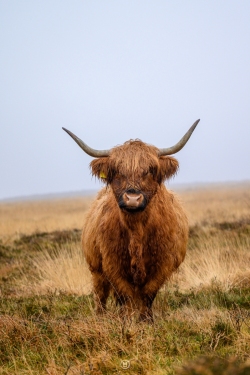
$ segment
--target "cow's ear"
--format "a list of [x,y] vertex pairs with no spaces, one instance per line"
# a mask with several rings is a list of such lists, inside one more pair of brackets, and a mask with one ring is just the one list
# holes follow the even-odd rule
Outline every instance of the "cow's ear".
[[108,183],[110,178],[109,163],[109,157],[103,157],[105,158],[100,158],[93,160],[90,164],[91,169],[92,171],[92,175],[95,176],[100,179],[104,182]]
[[175,158],[168,156],[164,156],[159,158],[160,168],[160,174],[159,178],[160,182],[164,181],[164,180],[169,178],[173,176],[177,173],[179,167],[179,163],[178,162]]

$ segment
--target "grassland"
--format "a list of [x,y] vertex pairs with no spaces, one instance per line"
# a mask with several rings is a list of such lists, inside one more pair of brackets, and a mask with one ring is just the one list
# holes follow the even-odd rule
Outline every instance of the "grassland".
[[158,295],[154,305],[155,324],[136,323],[136,314],[131,321],[121,320],[111,297],[107,314],[98,318],[93,311],[93,300],[91,292],[91,278],[80,249],[81,224],[91,199],[84,198],[44,201],[0,203],[0,374],[78,375],[85,374],[170,374],[202,374],[206,375],[221,374],[250,375],[250,183],[241,185],[213,186],[179,191],[190,220],[190,236],[187,257],[180,269]]

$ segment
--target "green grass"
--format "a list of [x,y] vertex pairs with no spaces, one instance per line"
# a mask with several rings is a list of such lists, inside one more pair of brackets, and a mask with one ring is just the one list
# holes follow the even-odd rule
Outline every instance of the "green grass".
[[[110,300],[109,312],[100,318],[94,314],[92,296],[74,296],[57,293],[42,296],[1,298],[0,303],[0,362],[2,374],[47,374],[53,362],[55,366],[54,374],[64,374],[71,371],[86,367],[88,363],[93,363],[101,374],[116,373],[121,370],[121,359],[127,359],[131,361],[130,374],[144,374],[151,373],[174,374],[177,366],[184,361],[204,355],[223,357],[235,356],[243,363],[250,351],[250,318],[249,309],[243,304],[238,304],[238,295],[249,304],[249,290],[235,290],[230,293],[230,298],[217,288],[204,292],[184,294],[179,292],[167,293],[162,293],[158,296],[155,307],[155,324],[151,325],[121,320]],[[213,317],[203,325],[197,323],[190,313],[195,313],[198,317],[200,312],[209,314],[213,309]],[[232,303],[229,307],[228,298]]]
[[[136,313],[132,320],[122,320],[111,296],[108,303],[108,312],[102,316],[96,316],[93,309],[93,295],[83,296],[58,289],[41,293],[38,288],[41,276],[37,277],[37,293],[25,293],[22,279],[25,273],[28,291],[29,281],[34,279],[36,271],[33,260],[41,259],[44,252],[51,254],[52,260],[72,248],[79,246],[80,231],[35,234],[31,236],[22,236],[14,242],[6,244],[0,243],[0,288],[0,374],[60,375],[107,374],[167,374],[214,375],[219,374],[250,375],[250,367],[247,361],[250,351],[250,282],[239,283],[225,288],[223,283],[215,278],[209,285],[182,289],[178,285],[178,279],[159,293],[154,304],[155,323],[151,325],[144,323],[137,323]],[[189,242],[191,258],[200,245],[212,238],[220,239],[221,249],[234,247],[234,252],[245,247],[249,222],[231,225],[223,225],[212,228],[200,227],[192,228]],[[122,362],[126,360],[130,361],[130,369],[122,369]]]

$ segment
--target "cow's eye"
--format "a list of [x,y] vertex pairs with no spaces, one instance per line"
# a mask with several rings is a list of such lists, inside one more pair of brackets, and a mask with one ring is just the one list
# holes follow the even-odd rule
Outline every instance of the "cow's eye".
[[148,177],[153,177],[153,179],[156,175],[156,169],[152,167],[153,168],[151,168],[147,171],[146,171],[143,173],[143,177],[147,178],[146,177],[150,178]]
[[122,175],[121,174],[117,174],[113,177],[113,181],[117,184],[122,183],[122,182],[124,179]]
[[153,175],[155,175],[155,169],[154,168],[150,168],[148,171],[144,172],[144,176]]

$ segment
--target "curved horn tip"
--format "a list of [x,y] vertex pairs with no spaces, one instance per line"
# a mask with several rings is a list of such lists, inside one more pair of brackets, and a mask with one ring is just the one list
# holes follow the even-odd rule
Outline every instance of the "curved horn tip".
[[200,120],[201,119],[199,119],[194,122],[194,123],[181,139],[178,143],[171,147],[167,148],[163,148],[159,149],[158,157],[159,156],[165,156],[174,154],[180,151],[185,145],[189,139],[196,127]]
[[62,128],[63,130],[68,133],[71,132],[69,130],[63,127]]
[[195,121],[193,125],[192,125],[190,129],[192,129],[192,132],[194,130],[200,121],[200,119],[199,119]]
[[72,138],[84,152],[93,157],[99,158],[102,157],[108,157],[110,154],[110,150],[96,150],[90,147],[79,138],[73,133],[67,129],[63,127],[62,128],[63,130],[72,137]]

